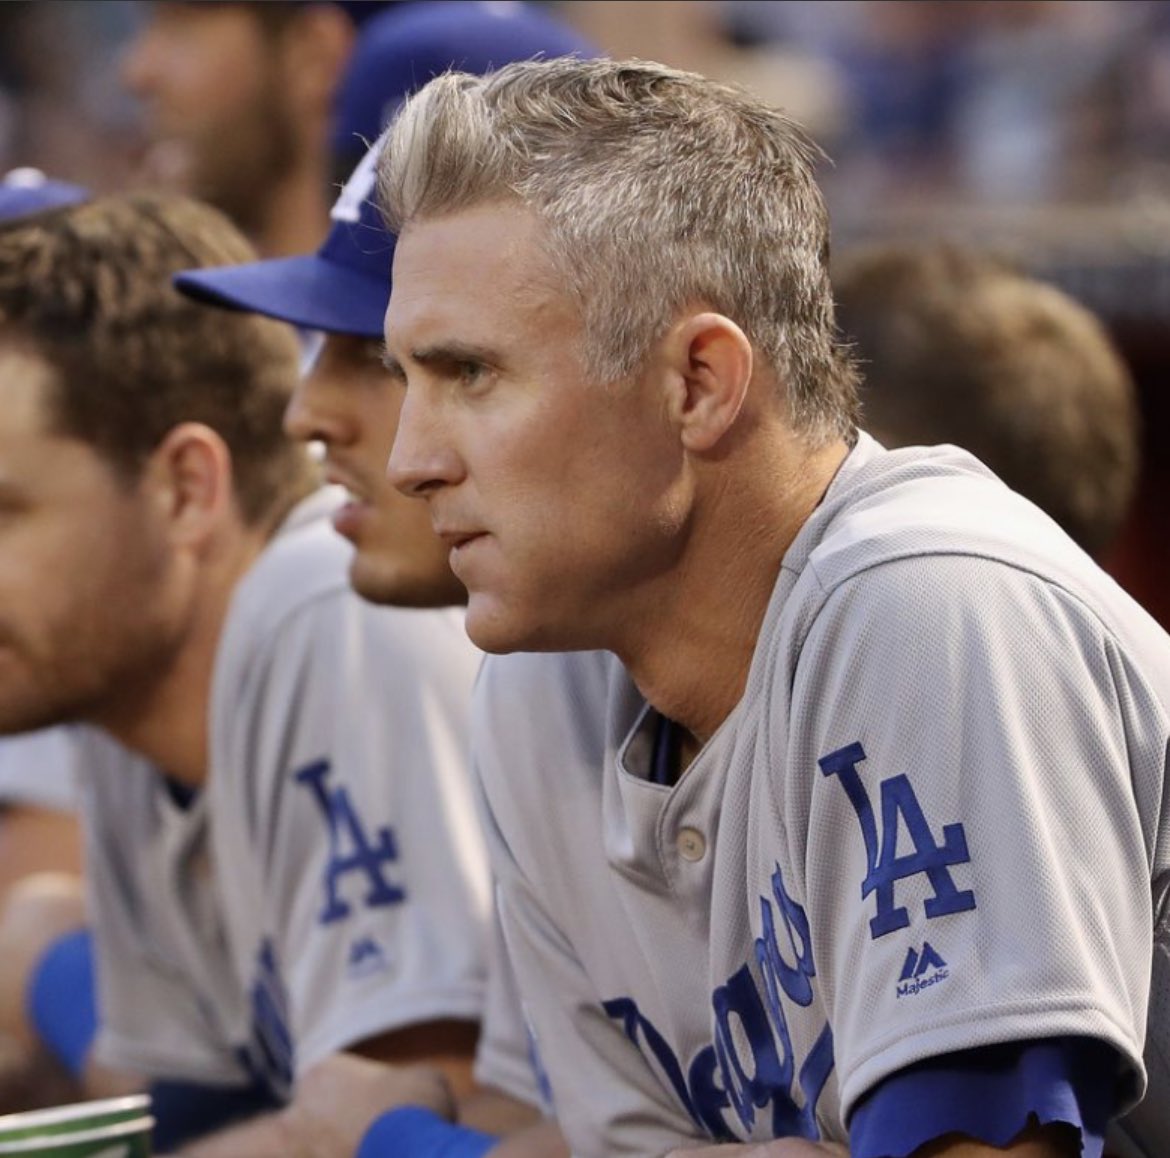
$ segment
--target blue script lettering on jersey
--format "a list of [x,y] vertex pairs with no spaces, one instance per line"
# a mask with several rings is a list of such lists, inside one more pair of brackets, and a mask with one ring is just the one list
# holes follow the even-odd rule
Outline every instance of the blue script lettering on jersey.
[[369,888],[363,902],[370,906],[386,906],[405,900],[405,891],[387,879],[384,867],[397,860],[397,846],[392,830],[384,825],[375,831],[376,841],[371,841],[344,786],[332,787],[326,783],[332,765],[323,758],[294,773],[295,782],[311,791],[328,824],[330,839],[330,857],[324,873],[325,904],[318,920],[323,924],[343,919],[351,913],[351,907],[339,895],[339,882],[350,873],[356,872],[366,876]]
[[264,1084],[281,1101],[290,1098],[295,1068],[295,1045],[290,1028],[288,995],[272,942],[266,938],[259,947],[252,984],[249,992],[252,1020],[250,1044],[243,1052],[242,1060],[254,1080]]
[[[761,935],[754,943],[754,957],[711,994],[714,1042],[697,1051],[686,1072],[669,1042],[628,996],[603,1003],[607,1014],[620,1023],[625,1034],[659,1069],[696,1125],[715,1140],[728,1142],[749,1137],[755,1128],[758,1110],[770,1108],[769,1136],[819,1138],[815,1108],[834,1065],[831,1033],[827,1023],[798,1067],[784,1006],[785,1000],[804,1007],[812,1003],[815,971],[807,917],[801,905],[786,892],[779,865],[771,877],[772,897],[760,897]],[[732,1109],[738,1124],[738,1133],[729,1125],[724,1111]],[[794,1076],[803,1096],[799,1106],[793,1095]],[[742,1041],[746,1041],[750,1056],[744,1056]]]
[[[876,892],[876,916],[870,921],[871,939],[910,925],[907,909],[894,904],[896,882],[925,872],[935,895],[924,900],[926,919],[976,909],[974,891],[957,889],[949,870],[951,866],[970,862],[964,828],[959,822],[943,826],[943,844],[937,844],[908,777],[903,774],[880,781],[881,835],[879,839],[873,808],[856,766],[867,758],[861,743],[853,743],[818,760],[823,775],[837,777],[857,815],[866,849],[868,871],[861,888],[862,899]],[[896,854],[900,817],[915,849],[904,857]]]

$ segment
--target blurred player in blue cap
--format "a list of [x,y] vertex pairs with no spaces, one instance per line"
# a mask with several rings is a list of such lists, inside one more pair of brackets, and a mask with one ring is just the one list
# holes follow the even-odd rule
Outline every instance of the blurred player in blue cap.
[[[481,72],[514,59],[561,55],[595,56],[595,48],[539,11],[521,4],[421,3],[378,17],[366,27],[341,92],[335,146],[339,155],[359,158],[333,210],[333,227],[324,245],[313,255],[181,273],[175,283],[187,294],[227,307],[258,312],[326,333],[320,356],[295,393],[286,415],[286,428],[295,437],[325,444],[327,476],[348,486],[352,497],[345,518],[334,525],[356,545],[350,579],[361,594],[376,602],[438,606],[465,602],[465,591],[450,572],[446,551],[418,504],[399,495],[385,480],[385,466],[397,425],[402,392],[382,367],[382,323],[390,292],[389,273],[394,244],[371,197],[380,142],[366,148],[407,92],[455,66]],[[306,1076],[306,1088],[319,1090],[318,1102],[339,1100],[349,1108],[357,1137],[374,1114],[387,1110],[365,1137],[361,1155],[403,1154],[481,1154],[497,1145],[497,1135],[509,1134],[505,1152],[563,1153],[558,1133],[549,1123],[518,1136],[514,1132],[537,1118],[535,1107],[549,1109],[501,945],[496,943],[475,1073],[482,1089],[455,1108],[407,1097],[360,1058],[338,1057]],[[456,1123],[441,1122],[435,1111],[458,1118]]]
[[[389,297],[394,238],[385,229],[372,197],[377,151],[360,144],[377,138],[382,123],[410,91],[453,66],[483,73],[500,64],[539,56],[592,55],[597,51],[579,35],[528,5],[456,1],[416,3],[386,11],[366,24],[340,92],[334,147],[348,154],[358,144],[360,160],[333,207],[331,233],[316,253],[243,265],[198,270],[178,276],[177,285],[187,294],[218,305],[265,314],[326,335],[319,357],[294,398],[287,421],[295,437],[320,440],[327,448],[327,475],[348,487],[355,498],[342,528],[357,546],[352,576],[355,588],[369,599],[406,605],[462,603],[465,594],[446,566],[446,550],[431,530],[423,505],[401,497],[384,479],[384,469],[397,420],[398,391],[386,381],[381,364],[383,318]],[[328,418],[331,405],[362,410],[362,420]],[[392,510],[384,529],[373,508]]]

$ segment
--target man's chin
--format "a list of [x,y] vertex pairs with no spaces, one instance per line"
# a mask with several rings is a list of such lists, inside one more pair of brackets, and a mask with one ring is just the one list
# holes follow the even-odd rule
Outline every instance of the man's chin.
[[45,729],[67,723],[75,722],[78,718],[78,714],[46,702],[32,705],[14,705],[0,704],[0,737],[7,737]]
[[534,617],[516,613],[515,609],[485,595],[473,592],[468,602],[468,613],[464,624],[470,640],[481,650],[491,654],[505,654],[521,651],[563,651]]
[[350,583],[354,590],[362,599],[374,604],[409,608],[432,609],[467,604],[467,593],[446,567],[429,571],[375,565],[365,560],[359,555],[354,559],[350,572]]

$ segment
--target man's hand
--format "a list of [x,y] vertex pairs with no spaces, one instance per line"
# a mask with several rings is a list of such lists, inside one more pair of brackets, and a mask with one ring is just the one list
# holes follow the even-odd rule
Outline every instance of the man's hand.
[[403,1105],[422,1106],[449,1120],[455,1116],[455,1102],[444,1076],[436,1067],[428,1065],[395,1066],[373,1061],[346,1052],[328,1057],[306,1072],[298,1082],[295,1101],[283,1113],[299,1144],[314,1158],[334,1158],[355,1153],[362,1138],[373,1121],[383,1113]]

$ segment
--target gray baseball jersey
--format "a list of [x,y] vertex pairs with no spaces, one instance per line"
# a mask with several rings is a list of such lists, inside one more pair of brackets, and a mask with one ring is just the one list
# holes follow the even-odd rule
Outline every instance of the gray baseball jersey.
[[614,657],[599,653],[489,658],[479,680],[473,731],[505,932],[562,1125],[578,1156],[660,1153],[694,1138],[757,1139],[801,1134],[845,1141],[849,1116],[867,1090],[915,1061],[986,1044],[1073,1035],[1105,1041],[1122,1058],[1124,1098],[1141,1094],[1153,922],[1151,883],[1167,879],[1170,849],[1162,800],[1170,722],[1170,642],[1160,628],[1044,516],[955,448],[886,452],[864,434],[784,558],[741,701],[675,786],[648,778],[657,719]]
[[481,1086],[492,1087],[549,1115],[553,1110],[551,1096],[526,1018],[499,919],[493,923],[493,935],[489,953],[487,993],[474,1067],[474,1077]]
[[[156,1075],[206,1079],[212,1073],[259,1077],[284,1096],[297,1073],[334,1050],[403,1025],[439,1018],[478,1018],[482,1007],[491,898],[486,858],[467,766],[466,719],[480,654],[466,640],[459,613],[376,608],[355,596],[347,582],[350,549],[327,522],[337,496],[324,491],[303,502],[236,589],[217,654],[212,691],[210,772],[206,793],[184,810],[173,803],[161,779],[149,773],[136,802],[127,798],[135,778],[117,782],[122,799],[103,778],[97,810],[123,846],[156,849],[154,860],[101,845],[104,857],[121,857],[122,874],[100,876],[94,918],[98,935],[103,1057]],[[131,944],[116,936],[130,914],[140,920]],[[140,949],[153,941],[163,947],[147,960]],[[183,839],[166,832],[178,813]],[[171,1038],[194,1046],[172,1056]]]
[[62,811],[73,811],[77,805],[77,793],[74,769],[76,750],[68,728],[60,727],[19,735],[0,737],[0,804],[28,805]]
[[102,1063],[155,1078],[215,1085],[245,1085],[251,1079],[244,1062],[246,1011],[223,936],[222,917],[215,895],[209,855],[206,794],[185,801],[175,798],[152,765],[95,729],[78,729],[79,775],[85,831],[86,875],[98,986],[99,1033],[93,1050]]

